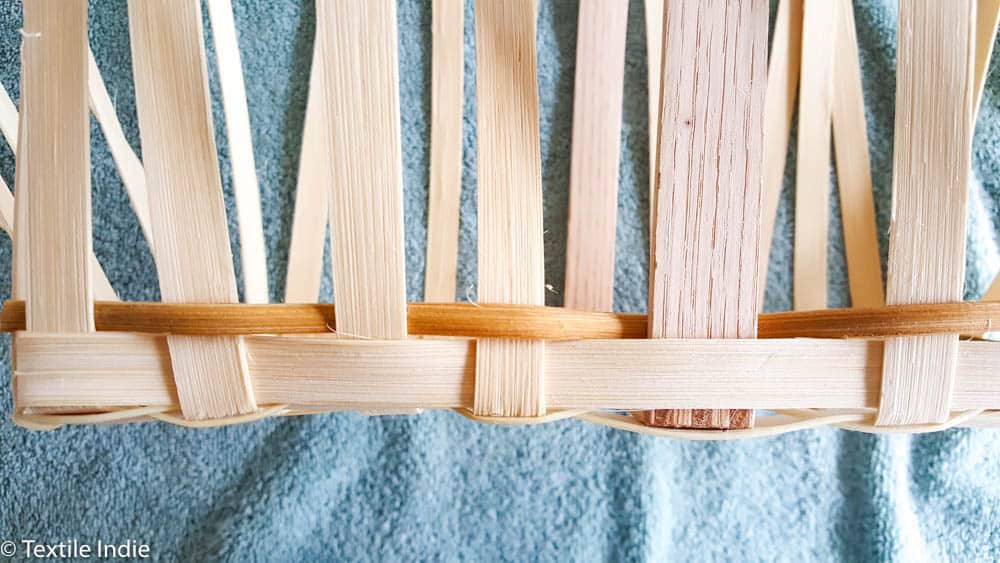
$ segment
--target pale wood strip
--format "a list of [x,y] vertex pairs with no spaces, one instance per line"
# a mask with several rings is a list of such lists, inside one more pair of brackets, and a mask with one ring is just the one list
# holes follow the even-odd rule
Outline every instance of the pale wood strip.
[[625,53],[628,7],[627,2],[607,2],[603,0],[581,0],[578,21],[572,143],[564,299],[564,306],[573,309],[610,312],[613,308],[618,181],[620,154]]
[[[758,261],[768,9],[767,1],[683,0],[666,4],[659,161],[650,280],[649,331],[650,338],[756,338],[757,327],[757,267]],[[643,423],[659,426],[711,428],[736,428],[752,426],[753,412],[722,410],[714,411],[649,411],[637,415]]]
[[87,4],[85,0],[72,0],[58,4],[41,0],[27,0],[23,5],[24,21],[22,52],[22,94],[24,114],[22,127],[31,133],[22,138],[18,192],[24,195],[26,225],[18,225],[18,231],[26,230],[26,326],[28,331],[49,332],[86,332],[94,330],[91,248],[90,127],[86,91]]
[[261,204],[252,143],[252,135],[240,54],[231,0],[207,0],[206,4],[211,28],[217,63],[217,69],[227,134],[234,197],[238,218],[241,264],[243,276],[243,298],[246,303],[269,303],[269,292],[265,242],[263,230]]
[[664,0],[644,0],[646,38],[649,130],[649,192],[650,226],[652,228],[653,204],[655,194],[657,159],[657,151],[659,140],[659,122],[661,77],[662,65]]
[[[324,262],[324,252],[329,214],[328,203],[330,190],[333,183],[330,161],[330,137],[323,128],[331,123],[327,119],[328,104],[325,97],[325,77],[320,52],[321,41],[316,41],[314,45],[307,104],[305,114],[290,245],[289,249],[284,302],[289,303],[310,303],[318,301]],[[324,24],[317,21],[317,30]]]
[[430,302],[446,302],[455,301],[458,252],[459,213],[461,195],[464,47],[464,3],[451,0],[433,0],[432,41],[431,145],[424,300]]
[[18,126],[18,111],[5,87],[0,83],[0,134],[2,134],[11,148],[16,151]]
[[[544,304],[544,281],[541,170],[535,33],[537,0],[515,0],[507,2],[476,0],[475,9],[477,71],[478,176],[478,299],[486,302],[539,305]],[[482,339],[478,341],[474,412],[479,415],[538,416],[545,413],[544,342]]]
[[803,0],[781,0],[774,25],[765,98],[764,123],[765,130],[764,134],[763,195],[759,257],[758,262],[758,308],[763,309],[772,239],[782,188],[790,135],[798,90],[802,40]]
[[[887,302],[891,304],[961,301],[964,287],[967,185],[970,162],[974,90],[973,82],[975,3],[971,0],[943,3],[932,0],[910,0],[900,4],[892,217],[890,235]],[[892,338],[886,341],[881,400],[876,425],[916,424],[945,421],[949,415],[958,346],[958,334]]]
[[980,107],[991,59],[1000,20],[1000,0],[977,0],[976,20],[974,78],[974,121]]
[[9,235],[13,236],[14,212],[14,198],[7,184],[0,177],[0,228]]
[[[234,303],[238,300],[210,110],[200,4],[196,1],[145,0],[128,3],[139,124],[148,183],[154,248],[163,302]],[[208,337],[172,336],[168,338],[178,392],[185,417],[197,419],[221,417],[254,411],[256,406],[246,369],[241,337]]]
[[[879,340],[644,339],[640,340],[599,340],[553,343],[545,350],[549,408],[642,409],[658,405],[680,408],[733,405],[750,409],[819,408],[842,409],[871,408],[878,404],[883,345]],[[439,408],[472,407],[476,346],[468,339],[384,341],[349,340],[332,337],[253,336],[246,339],[250,359],[249,367],[261,404],[295,404],[356,409],[430,407]],[[17,404],[29,407],[177,405],[164,336],[103,333],[84,335],[24,334],[20,336],[14,388]],[[961,342],[953,406],[957,410],[1000,408],[1000,382],[995,373],[1000,357],[1000,342]]]
[[152,246],[151,223],[145,174],[142,164],[126,138],[92,52],[88,48],[88,67],[89,71],[88,88],[90,108],[101,128],[136,216],[147,242]]
[[837,0],[836,43],[834,66],[832,122],[843,230],[851,303],[855,307],[876,307],[884,304],[882,277],[871,175],[864,101],[854,15],[851,0]]
[[834,91],[834,63],[839,12],[837,0],[807,0],[804,5],[797,142],[796,187],[793,256],[793,307],[800,310],[827,308],[827,258],[829,214],[831,125]]
[[395,0],[349,0],[317,4],[317,19],[323,22],[317,29],[325,80],[327,109],[324,127],[330,136],[333,180],[329,197],[332,259],[338,333],[350,337],[393,339],[406,338],[406,298],[402,190],[402,173]]

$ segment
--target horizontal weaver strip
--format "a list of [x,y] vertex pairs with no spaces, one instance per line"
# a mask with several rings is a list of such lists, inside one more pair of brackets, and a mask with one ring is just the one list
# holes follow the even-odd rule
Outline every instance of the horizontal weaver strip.
[[[646,339],[647,316],[639,314],[585,312],[553,307],[464,303],[409,303],[408,308],[408,330],[410,335],[549,340]],[[307,334],[336,332],[333,304],[177,304],[145,302],[95,302],[94,312],[96,329],[100,331],[196,335]],[[875,308],[837,309],[761,314],[758,321],[758,338],[872,338],[943,333],[983,334],[1000,327],[1000,302],[959,302],[939,304],[898,305]],[[8,300],[0,314],[0,332],[25,331],[24,301]]]

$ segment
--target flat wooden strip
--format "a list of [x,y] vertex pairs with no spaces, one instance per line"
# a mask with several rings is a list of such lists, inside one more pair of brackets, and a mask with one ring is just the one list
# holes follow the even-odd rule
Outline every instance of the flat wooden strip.
[[18,126],[18,113],[17,109],[5,88],[0,84],[0,134],[2,134],[11,148],[16,151]]
[[974,114],[978,114],[984,90],[1000,19],[1000,0],[977,0],[976,17],[975,59],[974,68]]
[[831,127],[834,90],[834,59],[839,12],[837,1],[809,0],[804,4],[797,141],[795,217],[793,260],[793,304],[795,309],[807,310],[827,308],[827,257],[829,212]]
[[[973,81],[975,4],[970,0],[941,3],[934,0],[910,0],[900,5],[892,217],[890,237],[887,302],[891,304],[960,301],[964,291],[967,187],[973,129]],[[893,338],[886,341],[881,400],[876,425],[918,424],[945,421],[951,409],[951,394],[958,351],[958,334]]]
[[433,41],[432,45],[431,142],[424,300],[430,302],[455,301],[458,252],[459,213],[461,195],[464,49],[464,3],[451,0],[434,0],[432,10]]
[[628,5],[624,2],[607,2],[603,0],[582,0],[579,8],[574,96],[572,143],[564,299],[564,306],[579,310],[611,311],[613,307],[618,182],[621,138],[624,71]]
[[[656,194],[649,307],[649,336],[653,338],[752,338],[756,337],[759,234],[768,4],[762,0],[724,1],[683,0],[666,4],[658,182]],[[638,415],[642,422],[658,426],[712,428],[735,428],[752,426],[752,412],[723,411],[650,411]]]
[[231,0],[208,0],[206,4],[210,22],[217,63],[217,69],[226,127],[234,196],[238,218],[244,301],[248,303],[267,303],[269,299],[268,275],[266,257],[266,246],[263,232],[261,204],[253,150],[251,128],[238,41]]
[[43,0],[29,0],[24,3],[22,66],[23,127],[31,133],[23,137],[19,162],[25,172],[18,177],[18,191],[24,198],[26,225],[17,225],[18,232],[27,231],[26,326],[29,331],[50,332],[86,332],[94,330],[91,261],[90,125],[87,104],[87,5],[85,0],[72,0],[57,4]]
[[317,29],[326,88],[327,121],[324,125],[331,139],[330,159],[334,173],[330,199],[330,230],[338,332],[345,336],[387,339],[406,338],[406,299],[402,191],[402,173],[395,2],[391,0],[349,0],[342,2],[320,2],[317,7],[317,19],[323,22]]
[[649,193],[650,225],[652,225],[656,178],[657,160],[657,149],[659,141],[659,122],[663,37],[663,24],[664,0],[644,0],[646,41],[649,127]]
[[[678,408],[733,405],[749,409],[821,408],[836,409],[872,408],[878,404],[883,342],[851,340],[656,339],[551,343],[546,350],[547,389],[549,408],[642,410],[658,404]],[[466,339],[382,341],[347,340],[334,337],[255,336],[246,338],[250,372],[262,404],[293,404],[356,409],[430,407],[439,408],[472,407],[476,347]],[[17,404],[29,407],[76,407],[177,406],[163,336],[100,333],[88,335],[21,334],[14,388]],[[961,342],[953,407],[957,410],[1000,409],[1000,383],[994,370],[1000,359],[1000,342]]]
[[89,105],[102,130],[110,152],[118,170],[124,187],[130,199],[131,204],[147,242],[152,246],[151,222],[145,176],[142,164],[126,138],[92,52],[88,48],[88,83]]
[[763,195],[758,273],[758,308],[763,309],[770,253],[773,239],[774,226],[783,185],[785,166],[799,83],[803,14],[803,0],[781,0],[774,25],[765,98],[764,127]]
[[868,147],[867,128],[854,15],[851,0],[836,0],[838,14],[836,22],[836,50],[834,55],[832,124],[849,286],[852,307],[875,307],[885,304]]
[[[153,226],[153,242],[163,302],[234,303],[238,301],[209,103],[200,4],[196,1],[147,0],[128,4],[138,114]],[[169,343],[178,391],[185,417],[197,419],[221,417],[250,412],[256,408],[239,337],[208,337],[170,336]]]
[[[477,75],[478,179],[478,298],[483,301],[510,304],[542,305],[544,301],[544,281],[541,171],[535,34],[537,0],[514,0],[507,2],[476,0],[475,12]],[[538,416],[545,413],[544,380],[544,343],[483,338],[478,343],[474,413],[479,415]]]
[[[639,314],[589,312],[553,307],[467,303],[430,304],[411,302],[408,306],[408,331],[410,335],[559,340],[592,339],[644,339],[647,334],[647,316]],[[336,330],[334,304],[279,304],[257,305],[223,304],[179,304],[148,302],[97,302],[93,308],[97,331],[109,331],[198,335],[297,334],[320,334]],[[958,302],[954,303],[899,305],[868,309],[862,308],[799,311],[765,314],[758,316],[758,338],[852,338],[949,333],[980,334],[1000,327],[1000,303]],[[24,301],[5,302],[0,317],[0,332],[25,331]]]
[[[330,138],[324,128],[329,123],[325,88],[324,67],[320,53],[321,41],[316,41],[314,47],[299,166],[285,289],[285,303],[312,303],[319,299],[329,212],[328,205],[330,188],[333,182],[330,161]],[[317,28],[323,24],[317,21]]]

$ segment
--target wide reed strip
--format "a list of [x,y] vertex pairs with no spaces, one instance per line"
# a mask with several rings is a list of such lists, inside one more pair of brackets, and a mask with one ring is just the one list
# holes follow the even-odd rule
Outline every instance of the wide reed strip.
[[[320,52],[321,42],[315,40],[307,102],[305,113],[290,244],[289,249],[284,302],[289,303],[311,303],[318,300],[322,276],[324,252],[329,214],[328,203],[330,190],[333,182],[330,161],[330,138],[325,129],[328,124],[323,62]],[[320,35],[319,29],[323,24],[317,20],[317,39]]]
[[253,151],[251,128],[238,41],[231,0],[208,0],[206,4],[210,22],[217,63],[217,69],[227,134],[234,197],[238,218],[241,264],[243,275],[243,298],[246,303],[267,303],[269,299],[268,276],[266,258],[266,248],[263,230],[261,204]]
[[330,137],[333,175],[329,202],[334,284],[337,304],[336,315],[338,334],[348,337],[400,339],[407,337],[402,186],[402,173],[395,0],[320,1],[316,17],[323,22],[317,29],[325,80],[327,109],[324,126]]
[[652,225],[653,202],[655,193],[655,189],[657,161],[657,151],[659,140],[659,120],[663,38],[663,22],[664,0],[644,0],[644,8],[646,39],[647,67],[648,123],[649,149],[649,193],[650,225]]
[[31,131],[21,137],[17,194],[27,222],[16,224],[17,232],[27,234],[25,284],[22,288],[26,303],[26,330],[42,333],[82,333],[94,330],[91,267],[92,244],[90,170],[90,124],[87,103],[87,2],[82,0],[55,3],[44,0],[27,0],[23,5],[22,84],[23,131]]
[[837,21],[840,12],[837,0],[805,0],[803,18],[797,146],[794,244],[793,255],[793,304],[795,309],[805,310],[827,308],[827,259],[829,212],[831,128],[834,89],[833,84]]
[[[767,40],[768,6],[765,0],[681,0],[667,3],[664,24],[664,57],[660,119],[659,163],[653,229],[649,305],[649,337],[654,338],[755,338],[757,334],[757,282]],[[753,411],[703,410],[649,411],[636,415],[643,423],[658,426],[726,429],[752,427]]]
[[89,105],[102,131],[113,159],[146,241],[152,247],[151,223],[147,190],[144,169],[137,155],[128,142],[117,116],[116,112],[92,52],[88,50],[88,68],[89,72],[88,83]]
[[[549,340],[601,339],[641,339],[647,336],[647,316],[640,314],[577,311],[558,307],[461,303],[409,303],[407,317],[409,334],[424,336],[452,336]],[[295,334],[320,334],[336,330],[334,304],[277,304],[255,305],[225,304],[181,304],[146,302],[98,302],[93,306],[97,331],[106,331],[200,335]],[[852,338],[949,333],[980,334],[1000,326],[1000,302],[956,302],[952,303],[899,305],[871,308],[831,309],[763,314],[758,317],[758,338]],[[0,332],[25,331],[24,301],[6,301],[0,316]]]
[[765,99],[764,122],[764,137],[763,192],[760,243],[760,251],[758,259],[758,308],[762,310],[767,284],[767,274],[777,212],[783,185],[785,166],[799,83],[801,47],[803,0],[781,0],[775,21],[771,48]]
[[[514,0],[507,2],[475,0],[475,19],[477,55],[478,193],[478,299],[486,302],[539,305],[544,304],[544,281],[541,170],[535,33],[537,0]],[[545,414],[544,343],[539,341],[482,339],[477,344],[474,412],[480,415],[537,416]]]
[[[973,128],[973,83],[975,3],[971,0],[942,3],[935,0],[909,0],[900,4],[892,217],[890,237],[887,302],[891,304],[961,301],[964,289],[967,186]],[[896,425],[941,422],[948,418],[959,345],[958,334],[892,338],[886,341],[881,399],[876,425]]]
[[[130,1],[128,6],[137,106],[153,228],[153,250],[156,260],[163,302],[234,303],[238,300],[210,110],[200,4],[195,0],[173,1],[163,0]],[[257,408],[246,370],[241,337],[228,336],[200,337],[178,335],[167,337],[179,397],[185,417],[197,419],[223,417],[252,411]]]
[[[678,408],[733,405],[749,409],[816,408],[847,409],[872,408],[878,404],[883,342],[876,340],[848,340],[661,339],[655,340],[603,340],[551,343],[545,351],[549,408],[642,410],[658,404]],[[418,339],[376,342],[332,337],[247,336],[248,366],[260,403],[360,409],[442,408],[473,406],[475,341]],[[18,344],[18,368],[14,373],[16,404],[37,408],[86,406],[95,409],[137,406],[177,406],[164,336],[99,333],[90,335],[22,335]],[[961,342],[953,407],[957,410],[1000,408],[1000,384],[994,374],[1000,358],[1000,342]]]
[[851,0],[835,0],[838,12],[836,23],[836,51],[834,55],[832,124],[849,286],[852,307],[876,307],[884,304],[881,265],[875,214],[862,83],[854,15]]
[[620,155],[623,91],[628,4],[624,2],[606,2],[602,0],[581,0],[578,21],[572,143],[564,299],[564,306],[568,308],[597,311],[610,311],[613,307],[618,180]]
[[456,297],[460,198],[461,194],[464,48],[464,3],[451,0],[433,0],[432,10],[431,154],[430,159],[426,258],[424,300],[430,302],[443,302],[454,301]]

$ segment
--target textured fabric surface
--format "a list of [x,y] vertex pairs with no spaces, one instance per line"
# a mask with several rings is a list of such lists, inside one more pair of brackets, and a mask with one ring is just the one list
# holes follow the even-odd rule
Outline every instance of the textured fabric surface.
[[[198,432],[162,424],[69,428],[47,433],[28,432],[10,423],[9,338],[0,347],[0,540],[142,541],[164,560],[484,559],[881,560],[975,560],[1000,558],[1000,448],[995,431],[956,430],[925,436],[884,438],[825,429],[736,443],[691,443],[643,437],[570,421],[532,428],[497,428],[475,424],[447,411],[413,417],[368,417],[340,414],[285,419]],[[272,299],[282,294],[316,12],[312,0],[236,0],[235,4],[264,210]],[[576,2],[541,0],[538,28],[546,269],[550,305],[561,303],[575,52]],[[645,33],[642,1],[630,2],[616,272],[616,309],[645,311],[648,228]],[[409,300],[420,300],[422,294],[429,140],[430,2],[400,0],[398,12]],[[156,271],[97,125],[93,130],[94,248],[111,281],[125,300],[158,300]],[[891,183],[896,8],[895,1],[856,0],[879,226],[885,258]],[[978,298],[1000,265],[994,236],[1000,220],[1000,73],[994,64],[975,139],[969,233],[967,298]],[[131,144],[139,149],[125,1],[91,1],[91,42]],[[474,39],[471,1],[467,2],[465,138],[459,297],[475,297],[475,162]],[[790,308],[791,195],[786,185],[768,275],[767,309]],[[0,4],[0,82],[18,99],[20,4],[14,0]],[[830,227],[830,305],[848,305],[838,210]],[[231,186],[217,84],[213,82],[213,105],[233,241],[237,244]],[[0,236],[0,297],[10,297],[10,239]],[[13,159],[7,146],[0,147],[0,176],[12,185]],[[331,299],[329,271],[324,278],[324,299]],[[792,157],[785,179],[795,175]]]

